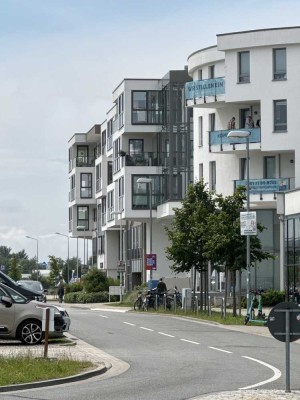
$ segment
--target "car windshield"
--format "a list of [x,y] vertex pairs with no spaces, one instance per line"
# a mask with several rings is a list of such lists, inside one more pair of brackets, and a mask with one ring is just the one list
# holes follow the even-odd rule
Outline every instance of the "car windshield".
[[2,284],[1,289],[6,292],[8,296],[12,298],[12,299],[15,303],[19,303],[24,304],[28,302],[27,298],[22,295],[9,287],[5,285],[3,285]]
[[18,284],[24,287],[38,291],[43,291],[43,287],[41,283],[38,281],[32,281],[28,280],[30,281],[18,281]]

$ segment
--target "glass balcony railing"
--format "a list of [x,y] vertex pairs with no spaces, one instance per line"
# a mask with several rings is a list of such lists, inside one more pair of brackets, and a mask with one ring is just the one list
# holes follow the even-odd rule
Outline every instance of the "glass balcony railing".
[[[249,185],[250,195],[253,194],[269,194],[267,193],[273,194],[279,191],[285,191],[291,189],[293,185],[294,178],[277,178],[271,179],[249,179]],[[234,188],[241,186],[247,187],[247,180],[234,180]]]
[[94,157],[80,156],[81,157],[76,157],[76,167],[94,167],[95,165],[95,159]]
[[208,96],[214,96],[222,94],[225,94],[225,79],[223,77],[211,79],[202,80],[198,80],[185,83],[185,100],[193,100],[207,97]]
[[[222,145],[225,144],[237,144],[246,143],[247,139],[245,138],[229,138],[227,137],[228,133],[232,130],[221,130],[217,131],[213,131],[209,132],[209,147],[219,145],[220,147],[221,152],[222,150]],[[246,130],[250,132],[249,141],[249,143],[260,143],[261,141],[261,129],[259,128],[253,128],[251,129],[239,129],[239,131],[242,130],[240,131]]]

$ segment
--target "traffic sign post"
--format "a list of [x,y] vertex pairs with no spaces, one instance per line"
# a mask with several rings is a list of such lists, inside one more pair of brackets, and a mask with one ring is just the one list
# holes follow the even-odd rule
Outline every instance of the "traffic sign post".
[[286,392],[290,392],[290,342],[300,339],[300,306],[294,303],[288,302],[282,302],[273,307],[268,317],[267,325],[271,334],[274,338],[278,340],[286,343]]

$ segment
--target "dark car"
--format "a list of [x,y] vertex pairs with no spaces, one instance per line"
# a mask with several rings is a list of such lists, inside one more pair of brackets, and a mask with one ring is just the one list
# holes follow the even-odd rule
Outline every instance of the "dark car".
[[24,296],[13,289],[2,283],[0,283],[0,339],[16,339],[22,341],[23,344],[32,345],[39,344],[43,338],[44,334],[43,329],[43,309],[47,307],[52,308],[54,313],[54,328],[49,333],[50,337],[64,334],[63,332],[65,321],[59,310],[54,306],[46,306],[44,303],[33,300],[29,300]]
[[[16,282],[17,284],[30,290],[35,290],[33,291],[38,292],[43,300],[41,301],[46,302],[47,300],[46,295],[47,291],[43,286],[41,282],[40,281],[32,280],[20,280]],[[20,286],[18,289],[19,293],[20,291]]]
[[44,302],[44,299],[45,295],[39,291],[20,285],[15,281],[7,275],[1,271],[0,272],[0,282],[1,282],[15,290],[20,293],[24,296],[29,300],[35,300],[39,301]]

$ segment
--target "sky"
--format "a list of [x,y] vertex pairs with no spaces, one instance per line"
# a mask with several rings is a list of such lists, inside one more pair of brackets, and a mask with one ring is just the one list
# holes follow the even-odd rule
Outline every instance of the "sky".
[[[299,26],[300,0],[294,0],[124,0],[0,0],[0,235],[0,245],[10,247],[14,253],[25,249],[30,258],[36,256],[38,243],[39,262],[47,262],[50,254],[67,260],[67,238],[54,233],[59,232],[68,236],[68,141],[75,132],[87,132],[92,126],[105,120],[106,112],[112,107],[112,92],[124,78],[161,78],[171,69],[182,69],[187,63],[188,56],[196,50],[217,44],[217,34],[257,29],[295,26]],[[77,240],[70,240],[70,258],[77,255]],[[79,255],[83,260],[83,240],[79,240]],[[38,240],[27,239],[28,235]]]

